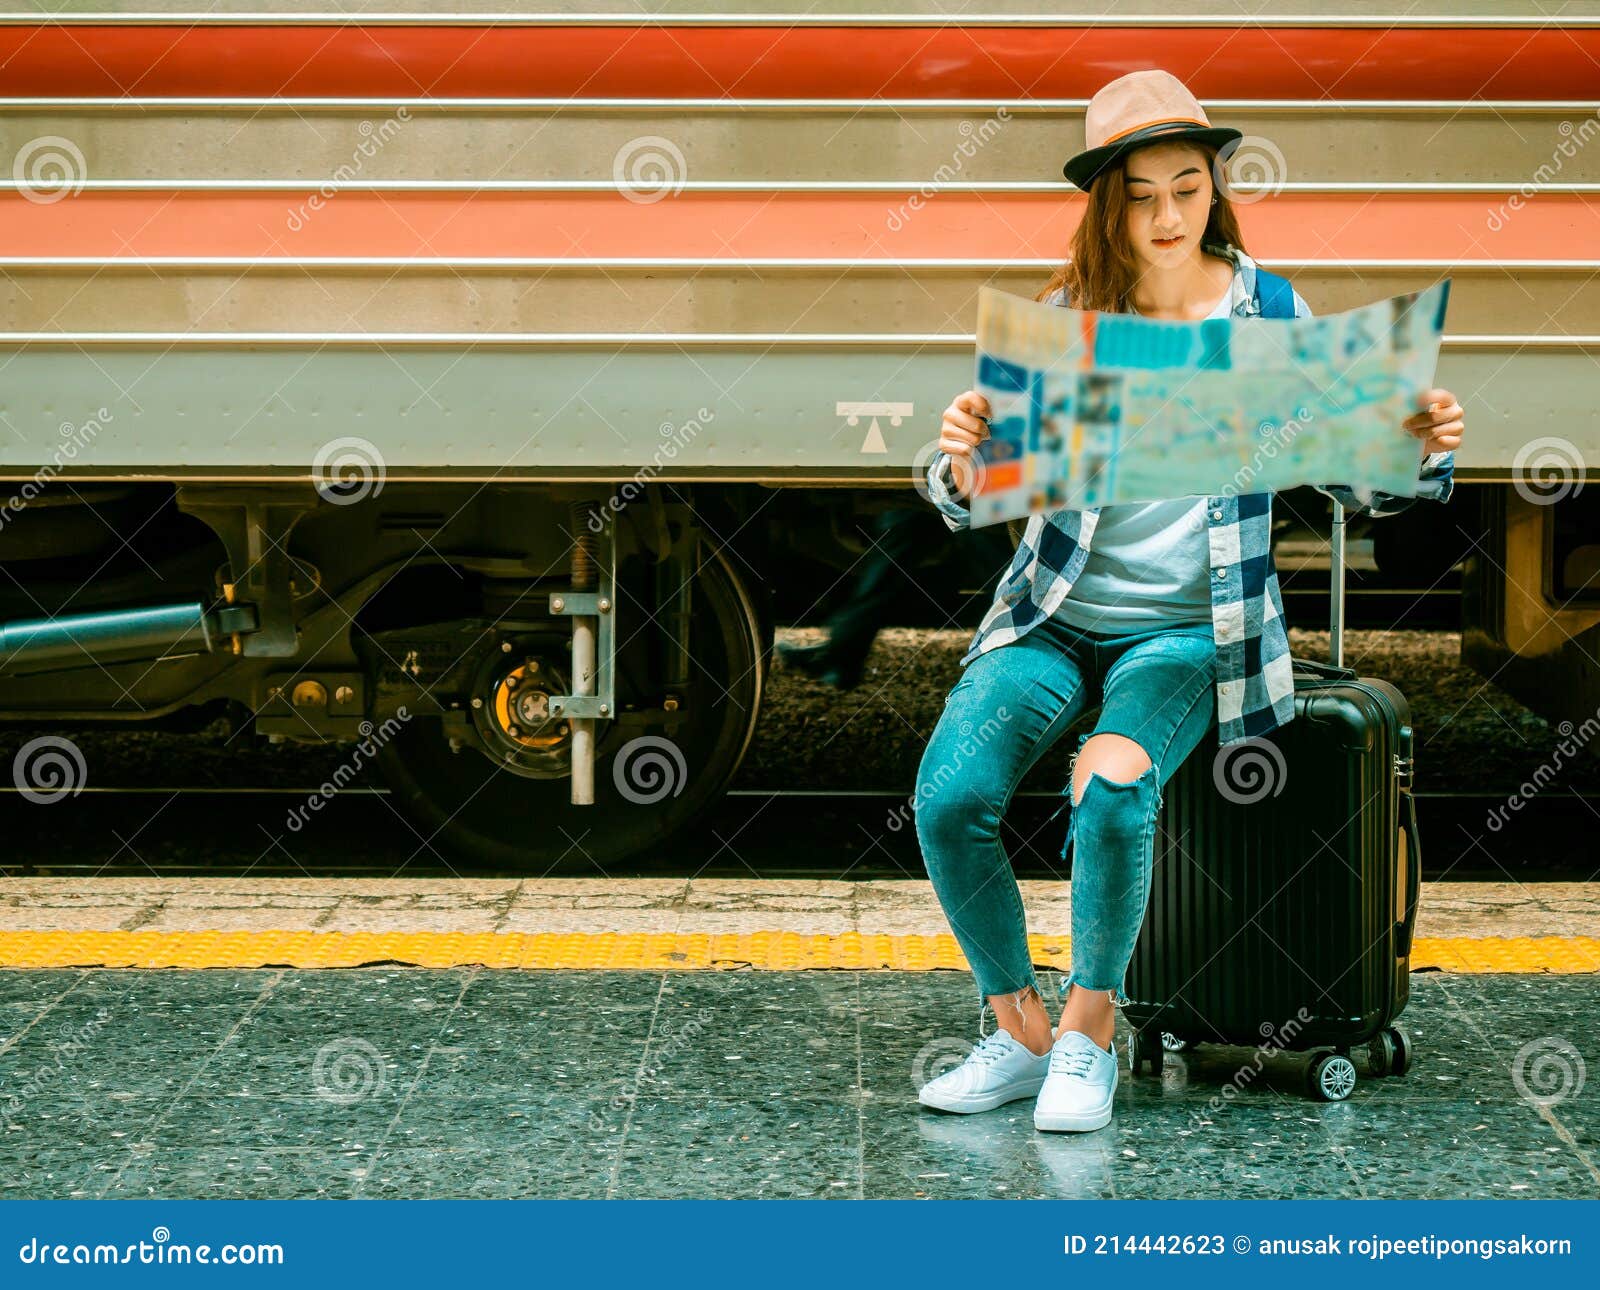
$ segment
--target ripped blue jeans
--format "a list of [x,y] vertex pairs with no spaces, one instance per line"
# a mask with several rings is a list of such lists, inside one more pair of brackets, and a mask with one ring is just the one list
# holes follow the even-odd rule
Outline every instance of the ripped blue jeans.
[[1155,833],[1164,784],[1215,723],[1215,647],[1211,625],[1169,627],[1115,635],[1086,631],[1052,617],[1019,639],[981,654],[969,664],[950,694],[919,766],[913,805],[923,859],[941,906],[976,978],[980,1001],[1029,987],[1041,994],[1031,958],[1020,891],[1000,837],[1000,822],[1022,777],[1098,697],[1103,705],[1094,729],[1080,736],[1079,747],[1093,734],[1113,732],[1138,742],[1152,762],[1135,780],[1124,782],[1091,773],[1075,806],[1070,775],[1063,793],[1070,816],[1062,858],[1072,851],[1071,972],[1061,991],[1077,984],[1125,999],[1125,976],[1149,898]]

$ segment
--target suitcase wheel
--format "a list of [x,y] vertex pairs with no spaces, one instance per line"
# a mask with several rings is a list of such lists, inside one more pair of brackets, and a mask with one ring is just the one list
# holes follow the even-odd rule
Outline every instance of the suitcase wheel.
[[1387,1032],[1396,1048],[1395,1057],[1389,1073],[1397,1076],[1406,1074],[1414,1063],[1414,1045],[1407,1031],[1397,1026],[1391,1026]]
[[1414,1056],[1413,1044],[1407,1032],[1397,1026],[1391,1026],[1379,1032],[1368,1045],[1368,1057],[1371,1073],[1376,1076],[1392,1075],[1397,1076],[1404,1075],[1411,1067]]
[[1335,1052],[1328,1052],[1315,1056],[1307,1070],[1307,1085],[1312,1096],[1324,1101],[1342,1101],[1349,1097],[1357,1082],[1356,1067],[1347,1054]]
[[1150,1072],[1159,1076],[1163,1069],[1165,1049],[1162,1035],[1152,1029],[1139,1029],[1130,1036],[1130,1067],[1134,1074],[1138,1074],[1144,1066],[1148,1065]]

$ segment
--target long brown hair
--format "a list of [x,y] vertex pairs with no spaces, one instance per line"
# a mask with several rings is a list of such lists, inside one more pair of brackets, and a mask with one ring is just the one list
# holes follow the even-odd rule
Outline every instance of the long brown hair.
[[[1139,268],[1125,237],[1127,202],[1125,179],[1127,158],[1140,150],[1135,148],[1112,163],[1091,182],[1085,213],[1072,236],[1069,260],[1061,265],[1034,299],[1042,301],[1060,287],[1066,287],[1065,302],[1072,308],[1108,312],[1130,312]],[[1214,183],[1215,203],[1211,205],[1202,243],[1224,243],[1245,251],[1235,211],[1224,190]],[[1216,147],[1194,141],[1190,145],[1204,154],[1214,177]]]

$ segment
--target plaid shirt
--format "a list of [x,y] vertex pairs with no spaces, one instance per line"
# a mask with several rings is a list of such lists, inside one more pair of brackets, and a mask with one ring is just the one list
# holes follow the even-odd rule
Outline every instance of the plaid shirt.
[[[1207,497],[1213,632],[1216,649],[1216,705],[1219,744],[1262,736],[1291,720],[1294,714],[1291,659],[1278,580],[1271,553],[1271,491]],[[1031,514],[1012,562],[960,665],[964,667],[982,652],[1016,641],[1062,605],[1088,559],[1100,507]],[[928,495],[953,531],[970,526],[967,504],[957,499],[945,470],[950,456],[940,449],[927,465]],[[1233,259],[1232,316],[1259,316],[1254,260],[1233,246],[1207,244],[1207,248]],[[1453,489],[1453,452],[1435,452],[1420,462],[1418,498],[1447,501]],[[1349,514],[1392,515],[1418,500],[1377,491],[1365,506],[1345,484],[1315,486],[1341,503]],[[1295,291],[1295,317],[1309,317],[1312,311]],[[1062,304],[1060,289],[1046,302]]]

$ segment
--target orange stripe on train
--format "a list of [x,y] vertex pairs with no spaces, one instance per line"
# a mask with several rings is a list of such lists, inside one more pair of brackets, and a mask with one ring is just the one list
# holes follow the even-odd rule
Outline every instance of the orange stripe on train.
[[0,58],[7,95],[78,96],[700,97],[963,98],[994,100],[1085,98],[1114,76],[1158,63],[1183,79],[1202,98],[1396,99],[1592,99],[1600,60],[1600,31],[1584,28],[1396,28],[1148,27],[632,27],[209,25],[199,22],[167,25],[11,25],[0,27]]
[[[709,260],[749,257],[841,257],[871,259],[950,257],[1054,259],[1064,257],[1085,198],[1063,185],[1061,192],[1017,193],[938,192],[894,232],[886,223],[904,194],[786,192],[712,193],[688,191],[644,204],[617,193],[442,192],[192,191],[85,191],[45,204],[16,193],[0,195],[0,243],[11,256],[389,256],[686,257]],[[1500,194],[1284,194],[1238,208],[1248,251],[1263,259],[1444,259],[1489,263],[1589,256],[1600,243],[1600,196],[1543,193],[1491,234],[1487,220],[1513,193]]]

